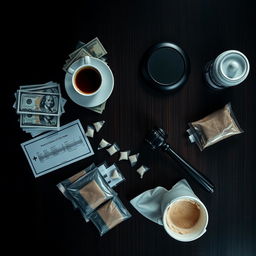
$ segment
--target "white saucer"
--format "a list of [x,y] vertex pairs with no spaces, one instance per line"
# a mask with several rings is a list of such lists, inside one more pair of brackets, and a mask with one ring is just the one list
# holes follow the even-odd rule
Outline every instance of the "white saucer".
[[[65,88],[67,93],[71,100],[78,104],[79,105],[85,107],[94,107],[99,105],[105,102],[110,96],[113,90],[114,84],[114,78],[111,70],[107,64],[99,59],[91,57],[90,56],[91,64],[93,65],[101,71],[102,75],[102,83],[100,91],[96,94],[91,96],[83,96],[76,92],[72,85],[72,75],[68,73],[66,73],[65,78]],[[78,59],[80,60],[75,61],[71,66],[72,69],[76,69],[80,66],[83,65],[82,59]]]

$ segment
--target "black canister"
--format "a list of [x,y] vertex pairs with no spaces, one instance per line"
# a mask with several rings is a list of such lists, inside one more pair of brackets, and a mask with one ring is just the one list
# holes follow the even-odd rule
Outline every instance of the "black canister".
[[162,91],[167,92],[176,90],[182,87],[186,82],[188,78],[190,71],[190,64],[189,59],[184,51],[180,47],[175,44],[168,42],[163,42],[154,45],[148,49],[144,56],[142,64],[142,72],[144,77],[149,83],[153,87]]

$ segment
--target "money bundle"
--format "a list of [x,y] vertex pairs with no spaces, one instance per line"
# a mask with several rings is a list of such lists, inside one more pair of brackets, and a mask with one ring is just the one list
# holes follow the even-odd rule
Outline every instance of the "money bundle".
[[44,132],[52,130],[58,130],[60,126],[60,116],[65,112],[64,107],[66,100],[61,96],[60,85],[57,83],[51,81],[43,84],[30,85],[26,85],[20,86],[15,95],[16,100],[12,107],[16,109],[17,114],[19,114],[19,118],[20,126],[22,130],[30,134],[34,137]]
[[[63,68],[64,71],[67,72],[70,66],[77,60],[86,56],[89,56],[101,59],[101,60],[106,62],[106,56],[107,52],[102,44],[98,38],[97,37],[87,43],[80,41],[78,43],[75,50],[69,54],[69,56],[64,65]],[[86,108],[101,114],[104,110],[105,108],[106,102],[94,107]]]

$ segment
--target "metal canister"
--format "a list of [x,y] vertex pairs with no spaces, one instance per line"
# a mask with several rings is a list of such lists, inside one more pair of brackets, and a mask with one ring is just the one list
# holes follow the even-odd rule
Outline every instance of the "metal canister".
[[249,73],[250,67],[249,62],[246,56],[242,53],[236,50],[229,50],[220,54],[215,60],[211,61],[206,65],[205,70],[205,78],[209,86],[214,89],[219,90],[232,87],[237,85],[241,83],[245,80]]

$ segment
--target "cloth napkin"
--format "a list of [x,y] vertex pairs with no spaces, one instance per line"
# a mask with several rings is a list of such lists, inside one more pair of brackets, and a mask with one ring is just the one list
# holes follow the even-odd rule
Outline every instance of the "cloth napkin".
[[186,180],[184,178],[178,182],[169,190],[166,189],[160,186],[146,191],[134,198],[130,202],[134,208],[139,212],[145,217],[154,222],[160,225],[163,225],[163,215],[165,210],[171,202],[175,199],[184,196],[188,196],[199,199],[194,193],[192,189]]

